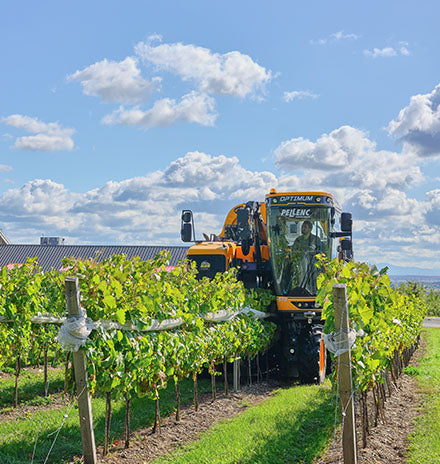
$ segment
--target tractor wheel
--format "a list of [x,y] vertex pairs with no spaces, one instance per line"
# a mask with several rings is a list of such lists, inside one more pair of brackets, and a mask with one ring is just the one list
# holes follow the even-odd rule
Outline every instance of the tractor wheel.
[[302,342],[301,351],[299,358],[298,368],[299,378],[302,383],[310,384],[313,383],[322,384],[325,380],[327,361],[327,354],[321,335],[324,327],[320,324],[313,324]]

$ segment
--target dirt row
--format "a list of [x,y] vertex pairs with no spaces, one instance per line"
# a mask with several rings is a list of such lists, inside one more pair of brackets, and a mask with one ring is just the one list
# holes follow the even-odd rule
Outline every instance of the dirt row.
[[[180,446],[195,440],[201,433],[220,421],[230,418],[270,397],[275,389],[281,385],[274,381],[254,385],[250,387],[244,387],[240,393],[231,393],[228,397],[219,395],[216,402],[212,403],[210,394],[201,395],[199,412],[195,412],[191,404],[183,407],[181,421],[176,423],[174,415],[162,419],[161,436],[151,434],[151,427],[133,432],[129,450],[124,450],[122,445],[117,442],[112,446],[110,453],[106,458],[102,458],[102,449],[98,448],[98,463],[103,464],[115,464],[122,460],[127,464],[147,463],[162,455],[168,454]],[[366,449],[362,448],[360,418],[357,414],[358,464],[406,464],[407,437],[412,431],[412,421],[420,412],[420,399],[415,378],[403,374],[398,380],[397,385],[392,387],[394,393],[386,400],[385,413],[386,422],[378,421],[378,425],[371,428]],[[6,411],[0,415],[1,420],[12,420],[20,416],[44,409],[63,408],[66,403],[61,394],[51,395],[50,404],[34,406],[24,405]],[[314,464],[333,464],[342,462],[340,430],[338,431],[328,450],[323,456],[316,460]],[[411,364],[416,366],[424,351],[423,339],[422,344],[413,357]],[[370,415],[370,424],[374,422],[374,406],[371,394],[370,402],[368,408]]]
[[[240,413],[250,406],[256,405],[273,395],[273,390],[280,386],[277,382],[265,383],[244,387],[240,393],[234,393],[227,396],[219,396],[213,404],[209,393],[202,396],[199,411],[195,412],[191,404],[183,408],[181,421],[177,424],[173,415],[163,419],[160,436],[151,433],[151,428],[136,431],[130,443],[130,448],[125,450],[122,443],[115,442],[106,458],[102,458],[102,448],[98,448],[98,463],[103,464],[114,464],[122,462],[126,464],[145,464],[160,456],[170,453],[179,447],[197,439],[200,434],[215,424]],[[420,399],[417,393],[416,380],[403,374],[398,380],[391,397],[387,398],[385,411],[386,422],[379,421],[377,427],[372,427],[366,448],[362,448],[360,420],[357,416],[358,444],[358,464],[406,464],[407,437],[412,431],[412,420],[420,411]],[[334,464],[343,462],[342,455],[340,430],[336,431],[335,437],[326,453],[313,464]],[[369,405],[370,423],[374,422],[374,407],[372,397]],[[416,365],[423,349],[423,345],[415,354],[411,364]]]
[[231,393],[227,396],[219,395],[213,403],[210,394],[201,395],[199,410],[195,411],[192,405],[188,405],[182,408],[180,421],[176,423],[174,414],[163,419],[160,436],[151,432],[151,427],[134,432],[134,436],[130,441],[130,447],[125,450],[121,444],[114,445],[106,458],[102,458],[102,450],[100,446],[97,451],[99,455],[98,463],[105,464],[114,464],[118,463],[131,464],[147,463],[158,457],[169,453],[181,446],[195,440],[203,432],[215,424],[221,421],[239,414],[251,405],[256,405],[272,396],[274,389],[279,387],[279,382],[265,382],[245,387],[238,393]]
[[[408,437],[413,430],[413,419],[421,413],[421,397],[418,391],[416,378],[404,375],[397,380],[397,387],[393,383],[391,397],[387,397],[385,405],[385,422],[378,420],[377,427],[371,427],[370,434],[367,439],[367,448],[362,448],[362,431],[360,419],[360,415],[356,412],[356,420],[358,464],[405,464],[408,444]],[[342,462],[341,434],[339,429],[329,449],[322,458],[318,459],[314,464],[333,464]],[[425,344],[422,338],[420,348],[414,353],[410,365],[418,366],[418,360],[422,357],[425,350]],[[374,404],[371,391],[368,398],[369,423],[374,424]]]
[[[238,393],[232,393],[228,396],[219,395],[216,402],[212,403],[210,394],[201,395],[199,411],[195,412],[191,404],[182,408],[182,420],[177,423],[173,414],[162,420],[161,435],[152,434],[150,428],[134,431],[129,450],[125,450],[119,442],[114,443],[107,458],[102,458],[102,448],[98,448],[98,463],[103,464],[115,464],[121,461],[127,464],[148,463],[158,457],[169,453],[181,446],[197,439],[200,434],[215,424],[240,413],[250,406],[256,405],[273,395],[273,391],[281,386],[278,382],[272,381],[245,387]],[[397,386],[393,386],[393,395],[387,399],[385,406],[386,422],[378,421],[378,425],[371,428],[366,449],[362,448],[360,420],[357,414],[358,456],[358,464],[406,464],[407,437],[412,431],[412,421],[420,412],[420,400],[415,379],[404,374],[398,379]],[[1,420],[12,420],[22,415],[43,409],[63,408],[66,403],[61,394],[51,396],[50,404],[35,406],[22,405],[16,409],[10,409],[0,415]],[[340,430],[339,430],[326,453],[313,464],[334,464],[342,461]],[[413,357],[411,364],[416,366],[424,351],[423,339],[422,344]],[[369,406],[370,424],[374,422],[374,404],[371,396]]]

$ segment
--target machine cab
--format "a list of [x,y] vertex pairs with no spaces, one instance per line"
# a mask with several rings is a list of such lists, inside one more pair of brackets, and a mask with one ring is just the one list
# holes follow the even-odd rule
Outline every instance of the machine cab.
[[273,190],[266,197],[267,228],[270,257],[272,265],[274,289],[277,296],[277,306],[280,311],[306,311],[316,308],[315,299],[317,292],[317,278],[319,271],[316,265],[316,254],[323,253],[330,259],[336,256],[338,245],[334,228],[336,216],[340,215],[340,209],[332,195],[324,192],[312,192],[278,193]]

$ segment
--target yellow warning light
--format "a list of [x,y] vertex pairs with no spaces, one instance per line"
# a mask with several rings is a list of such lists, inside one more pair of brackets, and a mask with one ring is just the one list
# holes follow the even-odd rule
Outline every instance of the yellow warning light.
[[272,188],[270,191],[270,194],[276,194],[276,192],[277,194],[276,189]]

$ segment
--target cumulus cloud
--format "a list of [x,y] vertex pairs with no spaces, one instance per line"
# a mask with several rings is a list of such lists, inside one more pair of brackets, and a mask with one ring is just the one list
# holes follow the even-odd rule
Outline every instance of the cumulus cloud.
[[405,217],[408,224],[415,221],[422,221],[425,207],[417,200],[412,198],[408,198],[406,193],[394,188],[388,187],[382,190],[371,190],[367,189],[353,190],[349,197],[345,201],[345,206],[351,210],[356,212],[356,217],[361,220],[371,220],[386,219],[391,229],[390,221],[394,221],[396,217]]
[[396,118],[390,122],[387,129],[389,134],[399,138],[404,144],[404,150],[408,152],[413,152],[422,157],[436,156],[440,155],[440,84],[438,84],[431,93],[412,96],[409,105],[402,109]]
[[183,157],[178,159],[170,164],[164,172],[161,183],[165,186],[187,186],[192,185],[202,187],[210,187],[217,197],[219,195],[229,197],[235,195],[237,188],[246,191],[255,187],[263,192],[276,182],[276,177],[273,173],[265,171],[261,172],[254,172],[244,169],[240,164],[238,158],[234,157],[229,157],[221,155],[216,157],[200,152],[189,152]]
[[440,226],[440,189],[434,189],[434,190],[427,192],[426,196],[427,202],[426,217],[426,221],[430,224]]
[[364,50],[364,55],[370,57],[374,58],[383,57],[392,57],[397,55],[397,53],[395,49],[391,47],[386,47],[382,49],[374,48],[372,51],[368,50]]
[[174,99],[166,98],[156,101],[151,109],[145,111],[139,108],[131,108],[129,109],[121,108],[103,118],[102,122],[109,125],[113,124],[132,125],[148,127],[164,127],[169,126],[179,121],[183,121],[201,124],[199,125],[210,126],[214,125],[217,115],[214,110],[215,102],[213,98],[205,94],[197,94],[195,91],[183,96],[178,103]]
[[151,63],[158,70],[171,72],[181,77],[183,81],[194,81],[200,92],[211,94],[230,95],[243,98],[260,90],[272,79],[271,71],[258,64],[250,57],[237,51],[233,51],[223,54],[215,53],[208,49],[190,44],[186,45],[179,43],[154,45],[151,41],[138,43],[135,49],[137,55],[147,63]]
[[19,149],[41,151],[48,151],[71,150],[75,147],[72,137],[75,132],[73,128],[64,128],[57,122],[45,123],[37,118],[33,118],[25,115],[15,114],[1,119],[4,124],[35,134],[31,136],[18,137],[14,144],[14,148]]
[[[415,155],[379,150],[366,132],[349,126],[342,127],[320,137],[315,142],[304,138],[296,138],[281,143],[274,154],[277,167],[287,172],[294,173],[293,179],[282,182],[282,189],[288,189],[289,181],[299,186],[301,190],[321,190],[333,192],[342,204],[344,210],[351,211],[355,219],[356,255],[358,259],[382,262],[395,257],[384,252],[402,244],[402,237],[407,237],[420,230],[420,224],[425,223],[423,213],[425,205],[412,198],[408,198],[406,190],[420,183],[423,177]],[[383,248],[371,249],[371,243],[382,243]]]
[[[260,98],[265,89],[265,85],[272,80],[272,72],[255,62],[250,56],[236,51],[220,54],[199,46],[179,43],[169,44],[161,43],[162,37],[157,34],[149,37],[147,41],[138,43],[135,48],[136,57],[130,56],[119,62],[105,59],[67,76],[67,80],[80,82],[86,95],[100,97],[104,103],[120,103],[121,107],[102,119],[103,124],[117,124],[150,127],[170,125],[180,121],[191,122],[207,126],[214,125],[216,118],[214,95],[228,95],[242,98],[250,96]],[[194,85],[193,90],[185,93],[180,99],[166,97],[156,100],[150,110],[141,107],[163,80],[160,76],[153,77],[149,80],[142,76],[140,64],[144,64],[148,73],[152,71],[177,75],[183,81]],[[41,146],[45,143],[41,136],[38,140],[20,141],[21,146],[28,145]],[[165,81],[161,86],[167,86]]]
[[270,172],[254,172],[243,168],[236,157],[214,156],[200,152],[190,152],[170,163],[165,169],[119,182],[111,181],[100,187],[81,194],[68,191],[64,186],[49,180],[38,180],[30,181],[20,188],[11,189],[0,196],[0,220],[13,240],[16,235],[20,237],[35,232],[34,242],[42,232],[53,235],[74,236],[82,243],[135,243],[154,244],[179,243],[180,209],[194,206],[199,230],[203,230],[209,233],[219,233],[225,215],[231,207],[247,199],[260,199],[277,183],[276,176]]
[[317,94],[312,92],[307,90],[308,91],[285,91],[283,95],[283,99],[287,102],[297,99],[301,100],[309,98],[314,99],[318,98],[320,96]]
[[314,172],[316,181],[323,185],[340,188],[347,187],[383,189],[388,187],[400,189],[404,189],[415,185],[423,180],[421,170],[416,164],[416,156],[381,150],[377,150],[375,142],[371,141],[366,132],[349,126],[343,126],[328,134],[324,134],[315,142],[300,137],[282,142],[275,150],[275,162],[278,168],[287,171],[299,171]]
[[[389,188],[382,190],[354,189],[344,201],[343,208],[353,213],[354,223],[354,238],[356,259],[370,262],[371,264],[384,263],[406,267],[412,266],[427,268],[440,267],[440,260],[432,251],[440,246],[440,227],[429,223],[427,217],[429,206],[427,202],[410,198],[405,191]],[[422,262],[421,257],[427,258]]]
[[313,45],[324,45],[329,43],[342,41],[345,40],[357,40],[362,37],[361,36],[357,34],[351,33],[344,33],[344,31],[339,31],[329,35],[328,37],[315,40],[311,40],[310,43]]
[[331,37],[335,39],[336,41],[343,40],[356,40],[360,38],[361,36],[357,34],[349,33],[345,33],[342,31],[338,31],[338,32],[331,34]]
[[365,56],[373,58],[373,59],[378,58],[386,58],[393,57],[398,55],[405,56],[409,56],[410,54],[409,50],[408,50],[407,46],[400,46],[399,48],[389,47],[385,47],[381,49],[377,48],[373,48],[372,50],[365,49],[363,52]]
[[0,198],[0,207],[3,214],[12,214],[18,218],[25,218],[36,215],[41,215],[56,216],[61,215],[73,205],[76,196],[68,192],[63,185],[47,180],[36,179],[28,182],[19,189],[12,189],[4,193]]
[[279,188],[283,190],[320,190],[332,192],[341,203],[344,210],[352,212],[354,220],[355,253],[356,259],[377,263],[388,263],[400,266],[417,265],[415,256],[424,256],[426,260],[421,267],[440,268],[440,259],[432,253],[432,248],[440,246],[440,190],[432,190],[425,201],[410,197],[411,189],[425,180],[420,167],[422,159],[412,152],[405,150],[400,153],[378,149],[376,143],[370,139],[366,132],[349,126],[343,126],[313,141],[303,138],[295,138],[281,143],[274,152],[275,165],[286,174],[279,179]]
[[[197,151],[189,152],[173,161],[163,169],[118,182],[112,181],[92,190],[82,193],[71,192],[62,185],[49,180],[36,180],[28,182],[20,188],[12,188],[0,196],[0,220],[12,241],[36,242],[41,233],[71,237],[78,243],[179,244],[180,210],[188,207],[195,212],[198,233],[219,233],[226,213],[235,205],[250,200],[262,201],[266,193],[272,188],[283,191],[327,190],[336,195],[345,210],[354,213],[355,258],[373,263],[386,262],[398,264],[406,258],[406,265],[416,256],[426,256],[425,268],[439,262],[431,248],[440,246],[440,190],[431,191],[425,203],[409,197],[401,185],[396,185],[390,169],[385,174],[385,182],[361,179],[371,170],[373,177],[381,177],[388,164],[392,164],[398,159],[388,160],[389,153],[377,150],[364,132],[349,127],[345,127],[321,137],[315,144],[333,143],[336,151],[345,152],[343,158],[349,162],[348,166],[343,163],[332,173],[343,181],[329,180],[328,169],[296,170],[279,175],[269,171],[252,171],[244,168],[236,157],[222,155],[216,156]],[[363,171],[357,172],[370,155],[375,157]],[[375,168],[380,153],[385,159]],[[397,172],[404,167],[404,161],[396,168]],[[356,171],[357,180],[351,177],[351,171]]]
[[66,78],[70,81],[79,81],[82,85],[84,94],[90,96],[96,96],[101,97],[104,102],[133,103],[139,103],[145,101],[150,95],[161,81],[160,77],[154,77],[149,81],[143,78],[137,64],[137,60],[128,56],[125,60],[119,62],[103,60],[87,67],[72,74]]

